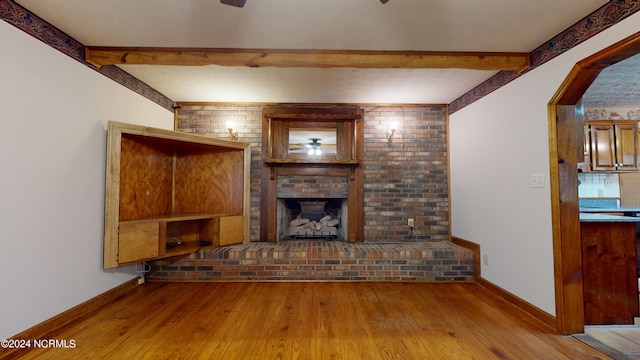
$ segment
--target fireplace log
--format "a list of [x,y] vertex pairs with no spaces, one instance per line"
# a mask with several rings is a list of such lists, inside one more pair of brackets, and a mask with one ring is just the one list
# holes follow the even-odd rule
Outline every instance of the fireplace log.
[[310,219],[306,218],[298,218],[291,221],[290,226],[295,227],[300,226],[306,224],[310,222]]
[[339,224],[339,219],[332,219],[330,215],[326,215],[318,221],[299,217],[290,221],[289,225],[288,234],[289,236],[300,237],[318,237],[337,236],[338,232],[337,227]]
[[289,229],[289,233],[293,235],[296,234],[300,233],[304,233],[307,229],[306,226],[291,226]]
[[337,219],[334,219],[324,222],[324,226],[330,227],[334,227],[338,225],[339,224],[339,220]]
[[296,228],[289,228],[288,233],[289,231],[289,236],[300,237],[318,237],[337,236],[337,227],[324,227],[319,231],[302,227],[298,227]]

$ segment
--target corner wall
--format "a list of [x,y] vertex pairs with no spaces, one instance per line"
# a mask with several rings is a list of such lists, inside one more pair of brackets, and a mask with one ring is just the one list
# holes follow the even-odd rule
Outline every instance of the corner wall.
[[0,269],[2,289],[0,315],[0,338],[8,338],[68,309],[136,277],[134,267],[105,272],[102,268],[106,129],[106,121],[114,120],[169,129],[173,129],[173,114],[169,111],[96,72],[5,22],[0,20],[0,43],[4,53],[0,58],[0,93],[4,104],[0,137],[0,162],[2,166],[2,179],[0,183]]
[[[452,235],[477,243],[481,246],[482,257],[487,256],[488,264],[482,263],[483,278],[551,314],[555,314],[554,273],[549,174],[548,103],[575,63],[640,30],[640,13],[630,17],[479,100],[450,115],[450,150]],[[531,187],[533,174],[544,174],[545,183],[543,188]]]

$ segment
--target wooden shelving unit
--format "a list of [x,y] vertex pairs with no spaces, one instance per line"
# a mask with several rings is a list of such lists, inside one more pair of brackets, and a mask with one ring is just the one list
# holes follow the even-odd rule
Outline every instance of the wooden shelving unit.
[[249,192],[250,144],[109,121],[107,140],[107,164],[105,205],[104,268],[112,268],[122,264],[192,253],[204,247],[212,247],[249,241]]

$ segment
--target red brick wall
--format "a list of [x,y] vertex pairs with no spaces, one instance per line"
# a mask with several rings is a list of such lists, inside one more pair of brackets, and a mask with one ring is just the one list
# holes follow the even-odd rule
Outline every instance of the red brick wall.
[[[449,201],[446,108],[442,106],[415,106],[395,107],[365,107],[365,241],[449,240]],[[386,134],[391,122],[396,122],[398,128],[392,143],[387,143]],[[410,218],[414,218],[415,226],[412,231],[407,224]]]
[[210,104],[199,103],[201,104],[179,104],[180,108],[176,110],[177,116],[177,130],[192,133],[219,138],[230,139],[226,124],[229,120],[235,122],[239,137],[238,141],[251,143],[251,187],[250,204],[251,224],[250,237],[251,241],[259,241],[260,211],[261,160],[261,137],[262,105]]
[[420,280],[437,281],[470,280],[474,279],[474,267],[473,252],[448,242],[376,243],[362,243],[348,244],[336,241],[324,242],[310,242],[285,241],[277,243],[254,243],[204,250],[182,258],[161,259],[153,262],[151,272],[146,275],[148,280],[168,281],[255,280],[345,280],[401,281]]
[[[362,106],[365,110],[365,210],[365,242],[406,241],[434,241],[449,240],[449,211],[446,106]],[[261,127],[262,105],[248,104],[201,104],[179,104],[178,115],[178,130],[220,138],[229,138],[226,122],[230,120],[236,122],[240,141],[252,143],[251,190],[251,241],[259,241],[261,157]],[[390,122],[396,122],[398,128],[393,143],[388,143],[385,136]],[[415,226],[412,232],[406,223],[409,218],[415,219]]]
[[295,197],[308,198],[348,198],[348,181],[347,177],[324,176],[306,176],[302,177],[288,176],[277,176],[277,192],[278,196],[287,197],[291,197],[290,195],[295,194]]

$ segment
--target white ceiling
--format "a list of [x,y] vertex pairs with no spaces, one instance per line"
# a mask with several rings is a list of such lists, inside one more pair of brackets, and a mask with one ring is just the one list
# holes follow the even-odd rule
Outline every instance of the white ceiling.
[[[608,2],[600,0],[391,0],[386,5],[377,0],[248,0],[242,9],[221,4],[218,0],[16,0],[19,4],[87,46],[283,49],[440,51],[491,52],[529,52]],[[483,71],[459,69],[407,69],[301,68],[198,66],[121,65],[123,69],[175,101],[250,102],[385,103],[415,103],[438,104],[449,103],[493,75],[496,71]]]
[[596,79],[588,89],[583,96],[583,103],[584,107],[589,108],[623,107],[640,107],[640,70],[640,54],[639,54],[603,69]]

